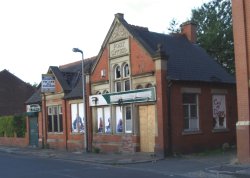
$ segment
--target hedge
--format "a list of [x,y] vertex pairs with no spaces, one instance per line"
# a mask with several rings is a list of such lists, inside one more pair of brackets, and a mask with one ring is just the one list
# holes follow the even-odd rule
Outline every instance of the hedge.
[[0,137],[5,137],[3,136],[10,137],[14,137],[16,135],[18,137],[24,137],[26,132],[26,118],[24,114],[23,115],[5,116],[1,116],[0,119]]

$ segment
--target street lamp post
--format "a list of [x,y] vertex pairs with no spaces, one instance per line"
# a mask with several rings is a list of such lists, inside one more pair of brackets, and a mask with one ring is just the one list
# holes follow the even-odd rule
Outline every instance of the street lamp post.
[[87,142],[87,131],[86,124],[87,126],[86,121],[87,121],[86,116],[87,118],[86,113],[86,104],[85,89],[85,81],[84,66],[84,56],[83,51],[77,48],[73,48],[72,51],[74,52],[78,52],[82,54],[82,85],[83,89],[82,91],[83,97],[82,95],[83,104],[84,120],[83,119],[84,123],[84,148],[86,152],[88,151]]

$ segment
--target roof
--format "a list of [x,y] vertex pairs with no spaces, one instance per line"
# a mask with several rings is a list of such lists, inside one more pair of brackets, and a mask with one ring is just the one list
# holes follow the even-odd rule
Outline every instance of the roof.
[[[60,66],[59,67],[55,66],[50,66],[49,69],[53,73],[63,89],[65,94],[65,99],[80,98],[82,97],[82,61],[78,61],[71,63]],[[31,96],[25,103],[28,104],[40,103],[41,101],[41,89],[39,84],[38,91]],[[90,57],[92,58],[85,59],[84,62],[84,73],[89,75],[92,65],[97,57]]]
[[23,81],[19,78],[7,70],[4,70],[0,71],[0,81],[1,85],[0,90],[0,116],[9,115],[19,114],[24,113],[26,109],[24,103],[35,91],[35,88],[33,87],[29,84]]
[[[169,80],[188,81],[217,82],[218,83],[230,83],[235,84],[235,77],[227,72],[225,68],[220,65],[220,64],[207,54],[205,50],[198,45],[192,43],[183,35],[179,34],[175,34],[171,35],[158,33],[149,31],[147,27],[141,27],[133,25],[127,23],[123,17],[123,14],[115,14],[115,18],[107,35],[102,46],[104,46],[108,43],[108,39],[110,36],[117,22],[121,23],[126,29],[133,38],[139,42],[142,46],[149,54],[153,59],[157,54],[159,45],[162,45],[162,50],[168,58],[167,67],[167,76],[166,76]],[[104,47],[102,47],[98,57],[99,58],[102,51]]]

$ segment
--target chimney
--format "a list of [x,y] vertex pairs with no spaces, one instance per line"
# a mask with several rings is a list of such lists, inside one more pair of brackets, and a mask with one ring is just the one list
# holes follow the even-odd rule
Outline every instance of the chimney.
[[116,12],[115,17],[118,18],[124,19],[124,14],[122,13],[117,13]]
[[197,37],[196,33],[197,29],[197,24],[191,21],[187,21],[180,25],[181,29],[181,34],[185,35],[191,43],[196,43]]

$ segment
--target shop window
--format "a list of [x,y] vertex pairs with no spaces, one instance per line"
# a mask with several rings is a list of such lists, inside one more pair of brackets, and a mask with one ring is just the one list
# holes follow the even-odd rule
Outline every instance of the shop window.
[[216,129],[225,129],[226,127],[226,108],[225,95],[220,94],[216,95],[218,94],[212,96],[213,118],[213,128]]
[[97,108],[97,133],[103,133],[110,134],[111,132],[111,122],[110,111],[110,107],[99,107],[101,108]]
[[63,132],[63,126],[62,111],[62,107],[59,105],[55,105],[57,106],[49,106],[48,109],[48,132]]
[[116,109],[116,133],[122,133],[123,131],[123,122],[122,111],[122,107],[117,106]]
[[71,118],[72,124],[71,129],[72,133],[83,133],[84,131],[84,112],[83,103],[79,103],[75,104],[71,104]]
[[184,124],[184,131],[198,131],[199,129],[199,125],[198,108],[198,95],[193,93],[184,93],[183,96],[183,106]]
[[125,132],[128,133],[132,133],[132,113],[131,106],[125,106]]
[[126,105],[128,106],[122,106],[124,107],[117,106],[116,109],[116,133],[132,133],[132,109],[130,105]]

